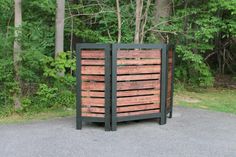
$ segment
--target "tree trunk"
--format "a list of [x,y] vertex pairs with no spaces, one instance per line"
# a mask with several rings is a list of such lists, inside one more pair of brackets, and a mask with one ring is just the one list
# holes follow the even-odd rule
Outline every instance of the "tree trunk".
[[[154,16],[155,17],[154,20],[155,24],[153,25],[157,25],[158,24],[169,17],[171,13],[171,0],[156,0]],[[164,35],[159,32],[159,33],[156,34],[156,38],[161,42],[166,43],[168,39],[168,36]],[[166,24],[168,24],[167,22]]]
[[120,43],[121,41],[121,16],[120,9],[119,0],[116,0],[117,12],[118,27],[118,37],[117,42]]
[[135,17],[136,15],[135,26],[135,30],[134,43],[140,43],[140,29],[141,19],[143,4],[143,0],[136,0],[136,13]]
[[148,17],[149,8],[151,3],[151,0],[147,0],[147,3],[146,8],[144,13],[141,27],[140,42],[140,43],[144,43],[143,42],[145,35],[144,31],[145,29],[146,24]]
[[22,15],[21,4],[21,0],[15,0],[15,17],[14,21],[15,29],[15,35],[13,51],[13,58],[14,66],[15,76],[15,80],[17,83],[19,87],[19,90],[15,92],[13,96],[14,106],[16,109],[21,107],[20,96],[21,98],[21,85],[20,74],[20,70],[21,52],[21,46],[18,39],[20,32],[20,27],[22,23]]
[[56,30],[55,41],[56,39],[55,44],[55,58],[62,52],[64,51],[64,24],[65,8],[65,0],[57,0],[56,18]]

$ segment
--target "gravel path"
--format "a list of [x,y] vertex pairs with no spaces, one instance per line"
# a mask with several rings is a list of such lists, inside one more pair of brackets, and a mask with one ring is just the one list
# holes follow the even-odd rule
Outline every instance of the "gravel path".
[[0,125],[0,156],[3,157],[236,157],[236,116],[228,114],[181,107],[175,107],[173,118],[168,120],[166,125],[160,126],[156,120],[149,120],[134,122],[123,123],[119,124],[117,132],[105,132],[103,126],[96,124],[84,124],[81,131],[75,130],[75,118],[73,117],[56,119],[52,120],[32,122],[23,124],[14,124]]

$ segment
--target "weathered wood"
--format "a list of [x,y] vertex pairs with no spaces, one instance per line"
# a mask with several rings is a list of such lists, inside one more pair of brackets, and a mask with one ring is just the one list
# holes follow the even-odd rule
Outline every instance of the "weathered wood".
[[90,113],[83,113],[82,111],[82,117],[101,117],[101,118],[105,117],[104,114],[100,114]]
[[156,80],[152,81],[142,81],[126,82],[118,82],[117,85],[117,90],[123,90],[138,89],[143,89],[152,88],[159,89],[160,87],[160,82],[159,80]]
[[169,54],[168,57],[171,58],[173,57],[173,50],[171,48],[168,53]]
[[117,115],[118,117],[129,116],[142,115],[155,113],[159,113],[161,111],[158,109],[154,110],[152,110],[142,111],[132,112],[122,113],[118,113]]
[[161,59],[137,59],[139,60],[135,59],[131,59],[133,60],[128,59],[124,60],[125,59],[121,60],[117,60],[117,65],[150,65],[157,64],[161,64]]
[[160,79],[160,74],[145,74],[147,75],[143,74],[145,75],[118,75],[117,77],[117,81],[124,81],[131,80],[129,81],[136,80],[152,80],[156,79],[156,80]]
[[117,68],[117,72],[118,76],[120,74],[134,74],[149,73],[160,73],[161,69],[161,66],[159,65],[155,65],[151,66],[118,66]]
[[117,98],[117,106],[126,106],[131,105],[142,104],[155,103],[159,103],[160,101],[160,96],[156,95],[151,95],[153,96],[145,96],[129,97]]
[[152,50],[119,50],[117,54],[117,58],[161,58],[161,51],[158,49],[154,49]]
[[81,89],[84,90],[91,90],[98,91],[99,90],[100,91],[105,89],[105,84],[100,82],[82,82],[81,85]]
[[97,75],[105,74],[104,67],[105,66],[81,66],[81,74],[99,74]]
[[82,50],[81,53],[81,58],[104,58],[105,55],[104,50]]
[[144,105],[132,106],[121,107],[117,107],[117,111],[118,113],[121,112],[126,112],[135,111],[146,110],[155,109],[159,109],[160,108],[160,104],[148,104]]
[[82,98],[82,99],[81,103],[86,106],[88,105],[93,106],[94,103],[96,107],[98,104],[100,106],[104,106],[105,102],[104,98]]
[[135,96],[136,94],[136,96],[141,95],[158,95],[160,94],[160,90],[158,89],[149,89],[145,90],[141,90],[127,91],[117,91],[117,97],[131,96]]
[[90,107],[83,107],[82,110],[82,112],[87,113],[100,113],[104,114],[105,113],[105,109],[104,108]]
[[93,106],[104,107],[105,106],[104,103],[105,105],[105,100],[104,99],[94,98],[82,98],[81,102],[82,106],[84,106],[85,108],[85,106],[89,107]]
[[104,92],[98,92],[86,91],[82,91],[81,94],[82,97],[99,97],[104,98],[105,94]]
[[105,61],[103,60],[81,60],[81,65],[104,65],[105,63]]
[[168,61],[169,64],[172,64],[173,63],[173,59],[171,58],[169,58]]
[[96,76],[92,75],[82,75],[81,77],[83,81],[104,81],[105,79],[105,77],[103,76],[98,76],[94,75]]

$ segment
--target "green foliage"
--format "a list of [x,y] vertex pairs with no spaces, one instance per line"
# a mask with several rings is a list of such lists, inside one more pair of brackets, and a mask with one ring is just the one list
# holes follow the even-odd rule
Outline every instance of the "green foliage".
[[56,108],[70,108],[75,109],[76,100],[75,99],[75,91],[71,90],[73,91],[67,90],[61,90],[63,91],[59,91],[57,94],[57,98],[56,96],[55,102],[53,107]]
[[3,106],[0,106],[0,118],[9,116],[10,115],[14,112],[13,107],[13,105],[7,105]]
[[[48,109],[75,108],[75,63],[74,44],[80,42],[113,43],[117,42],[118,26],[116,8],[116,0],[66,1],[65,34],[65,52],[61,53],[57,58],[54,58],[55,26],[56,0],[22,0],[23,18],[23,23],[20,28],[21,32],[20,36],[18,40],[21,44],[22,48],[20,70],[22,94],[22,108],[16,111],[21,114],[40,112]],[[231,67],[232,71],[236,71],[235,53],[236,23],[236,0],[232,0],[228,1],[222,0],[197,1],[193,0],[184,1],[180,0],[173,0],[173,15],[165,19],[163,18],[159,24],[154,23],[155,19],[153,15],[155,11],[155,4],[153,0],[151,2],[145,27],[144,43],[156,43],[160,41],[155,32],[170,40],[172,43],[176,44],[176,65],[175,78],[177,83],[184,83],[190,86],[212,86],[214,81],[213,75],[219,71],[219,62],[222,62],[223,56],[219,56],[219,51],[229,54],[230,62],[225,63],[225,67]],[[15,75],[13,60],[14,24],[14,0],[0,0],[0,89],[0,115],[8,115],[14,113],[13,102],[13,93],[19,89],[19,83],[17,84],[14,79]],[[121,18],[122,22],[121,31],[122,36],[121,43],[133,43],[135,24],[135,1],[120,1]],[[144,1],[144,10],[148,2]],[[180,90],[183,88],[179,85]]]
[[[42,60],[43,63],[44,61],[44,76],[52,78],[57,81],[58,81],[63,84],[71,86],[74,86],[76,81],[74,76],[70,74],[73,73],[75,71],[76,67],[75,57],[73,56],[72,56],[71,52],[67,51],[69,52],[63,52],[57,57],[55,59],[51,57],[47,57]],[[62,73],[65,75],[63,77],[57,74]]]
[[[75,107],[75,93],[71,91],[67,90],[60,90],[56,87],[49,87],[48,85],[44,84],[40,84],[36,94],[29,97],[24,97],[22,100],[22,104],[21,108],[16,111],[21,114],[27,113],[25,114],[32,114],[37,113],[51,109],[56,109],[60,108],[67,109],[69,108],[74,109]],[[6,112],[6,108],[4,111]]]
[[39,88],[36,94],[37,95],[36,97],[36,101],[38,98],[37,105],[40,108],[38,109],[43,108],[49,108],[53,106],[53,101],[54,103],[57,96],[58,88],[54,88],[54,87],[51,88],[49,87],[45,84],[40,84]]
[[213,84],[213,76],[211,72],[210,73],[210,69],[203,61],[203,59],[201,55],[199,54],[193,54],[191,50],[187,50],[190,48],[188,46],[180,45],[179,44],[176,48],[176,51],[178,55],[178,58],[181,58],[181,61],[178,65],[175,71],[176,79],[181,81],[187,83],[194,85],[205,86],[212,86]]
[[[176,79],[192,85],[209,86],[213,85],[213,71],[216,71],[219,66],[216,66],[216,62],[211,60],[207,61],[205,57],[210,56],[210,59],[218,60],[219,59],[216,52],[220,49],[224,49],[224,51],[230,51],[228,47],[224,48],[224,44],[220,45],[216,41],[226,42],[232,38],[236,37],[235,22],[236,20],[234,15],[236,8],[231,6],[236,4],[236,0],[229,1],[225,1],[221,0],[217,1],[213,0],[207,1],[204,4],[200,1],[185,1],[175,0],[175,11],[172,17],[170,17],[171,25],[160,25],[158,29],[168,32],[172,42],[176,43],[177,62],[176,71]],[[217,55],[209,55],[216,53]],[[231,55],[231,59],[235,57]]]

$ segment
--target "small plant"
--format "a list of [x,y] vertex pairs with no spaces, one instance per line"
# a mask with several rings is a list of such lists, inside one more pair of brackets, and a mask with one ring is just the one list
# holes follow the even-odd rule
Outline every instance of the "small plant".
[[44,63],[44,75],[45,77],[49,77],[65,85],[71,86],[75,85],[75,82],[76,80],[73,74],[76,68],[76,63],[75,58],[71,56],[71,52],[61,52],[59,56],[54,59],[55,58],[50,57],[46,57],[42,60]]
[[56,98],[57,96],[58,88],[50,87],[49,87],[45,84],[40,84],[39,88],[36,94],[36,102],[37,100],[36,104],[38,104],[38,107],[41,108],[49,108],[53,106]]

